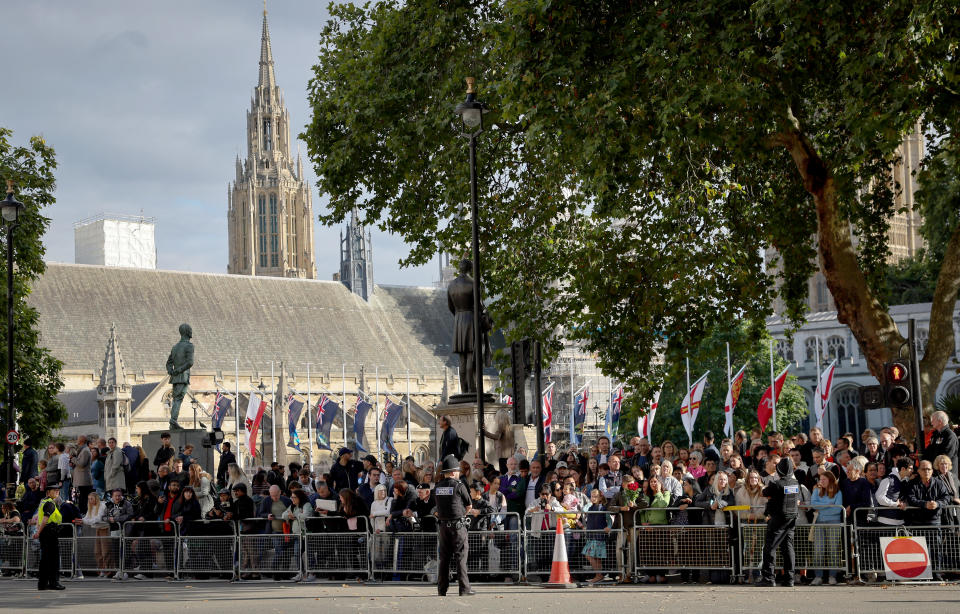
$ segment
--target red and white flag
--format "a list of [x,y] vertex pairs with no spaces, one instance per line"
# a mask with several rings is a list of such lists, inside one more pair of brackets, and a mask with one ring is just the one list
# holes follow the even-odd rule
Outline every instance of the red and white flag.
[[552,382],[543,393],[542,402],[542,415],[544,435],[544,443],[551,443],[552,412],[552,404],[554,384]]
[[661,391],[657,391],[650,402],[648,410],[646,414],[638,418],[638,435],[642,438],[650,438],[652,432],[652,428],[660,397]]
[[724,432],[727,438],[733,438],[733,414],[741,394],[746,367],[746,363],[731,380],[728,390],[724,408],[725,414],[725,419]]
[[688,436],[689,440],[692,446],[692,436],[694,425],[698,415],[707,380],[708,371],[692,385],[685,396],[680,409],[681,419]]
[[832,389],[832,385],[837,361],[834,359],[820,375],[815,397],[815,412],[817,421],[816,427],[823,429],[823,417],[827,407],[828,407]]
[[252,456],[256,456],[256,438],[267,404],[256,392],[250,392],[249,401],[246,414],[245,427],[247,438],[246,446],[248,451]]
[[[762,397],[757,410],[758,421],[762,431],[765,429],[773,413],[773,408],[774,398],[771,393],[772,386],[768,386]],[[775,379],[775,400],[778,401],[789,369],[789,364]]]

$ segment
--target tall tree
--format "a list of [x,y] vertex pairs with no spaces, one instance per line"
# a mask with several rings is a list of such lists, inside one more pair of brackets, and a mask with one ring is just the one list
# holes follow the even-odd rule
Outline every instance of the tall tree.
[[[23,436],[45,440],[66,418],[66,411],[57,396],[63,386],[61,375],[62,363],[42,346],[39,334],[38,313],[25,302],[32,284],[45,270],[43,236],[51,221],[40,212],[55,202],[53,194],[55,185],[54,172],[56,165],[54,150],[39,137],[32,137],[26,147],[11,144],[12,131],[0,126],[0,179],[4,185],[8,179],[13,182],[17,199],[24,203],[13,234],[14,269],[14,405],[20,430]],[[7,398],[7,328],[5,316],[2,325],[2,341],[0,345],[1,395],[4,402]],[[5,314],[7,302],[7,262],[4,256],[0,261],[0,277],[3,281],[0,296]],[[4,231],[0,235],[1,254],[6,254],[8,234]],[[4,411],[0,419],[7,418]]]
[[[942,202],[957,198],[958,183],[949,179],[960,121],[960,75],[954,67],[960,34],[960,11],[944,0],[889,0],[862,3],[723,0],[660,0],[653,2],[420,0],[401,4],[333,5],[310,89],[312,120],[303,133],[331,210],[320,219],[339,222],[356,205],[367,217],[413,244],[408,263],[425,263],[441,248],[458,254],[469,242],[467,165],[463,144],[448,127],[452,105],[463,97],[462,77],[475,75],[494,126],[480,140],[481,240],[493,310],[519,334],[550,340],[559,325],[597,354],[605,372],[648,392],[663,375],[654,358],[665,339],[675,348],[692,347],[712,329],[740,318],[763,319],[778,292],[797,325],[803,320],[807,280],[819,262],[843,323],[849,326],[875,376],[905,342],[881,299],[896,186],[888,181],[899,143],[915,128],[934,136],[927,159],[942,163],[925,175],[926,191]],[[960,283],[960,227],[955,218],[943,234],[930,319],[930,341],[920,369],[928,407],[953,346],[952,313]],[[766,268],[759,251],[769,245],[778,251],[779,261]],[[912,430],[909,417],[898,411],[894,416],[904,433]]]

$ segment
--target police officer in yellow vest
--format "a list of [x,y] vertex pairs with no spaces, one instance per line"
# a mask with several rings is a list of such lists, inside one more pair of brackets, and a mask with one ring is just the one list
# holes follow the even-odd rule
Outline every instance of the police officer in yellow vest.
[[38,579],[38,590],[62,590],[66,588],[59,582],[59,531],[62,517],[55,500],[60,490],[60,483],[47,484],[46,493],[46,498],[40,502],[37,515],[37,531],[36,535],[40,545],[40,555]]

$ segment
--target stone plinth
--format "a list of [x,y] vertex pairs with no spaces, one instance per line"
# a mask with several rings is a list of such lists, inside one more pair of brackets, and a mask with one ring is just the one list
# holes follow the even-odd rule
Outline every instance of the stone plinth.
[[[472,463],[479,449],[479,444],[477,418],[477,407],[475,403],[457,403],[437,406],[431,410],[438,419],[436,430],[437,446],[443,434],[439,427],[439,417],[444,415],[449,416],[452,428],[456,430],[458,435],[471,445],[465,459]],[[536,436],[534,428],[521,425],[512,425],[515,442],[514,450],[522,448],[525,452],[525,456],[530,457],[531,443],[535,450],[536,444]],[[510,405],[495,403],[484,403],[484,414],[485,430],[490,433],[496,432],[496,413],[502,409],[512,410]],[[497,441],[488,437],[485,443],[485,451],[488,462],[497,465]],[[438,451],[434,450],[434,456],[438,455]]]

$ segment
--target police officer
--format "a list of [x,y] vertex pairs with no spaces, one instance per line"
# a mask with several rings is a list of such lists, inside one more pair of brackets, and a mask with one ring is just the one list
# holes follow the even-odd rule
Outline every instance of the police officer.
[[40,503],[37,514],[37,531],[36,535],[40,545],[40,555],[38,575],[38,590],[62,590],[66,588],[59,582],[59,533],[62,517],[55,500],[59,493],[60,483],[51,483],[46,486],[46,497]]
[[440,471],[443,477],[436,485],[434,493],[436,501],[436,514],[438,521],[439,562],[438,577],[438,594],[445,597],[449,584],[450,561],[452,555],[456,554],[458,569],[459,595],[463,596],[476,594],[470,585],[467,569],[468,552],[467,515],[472,510],[472,500],[466,487],[460,479],[459,461],[451,453],[443,459]]
[[795,554],[793,542],[800,497],[800,485],[794,474],[794,466],[791,457],[783,457],[775,467],[779,478],[773,481],[761,493],[768,498],[765,514],[767,518],[767,526],[763,551],[760,586],[775,586],[774,573],[774,559],[778,546],[782,555],[785,577],[785,586],[794,587],[794,576]]

